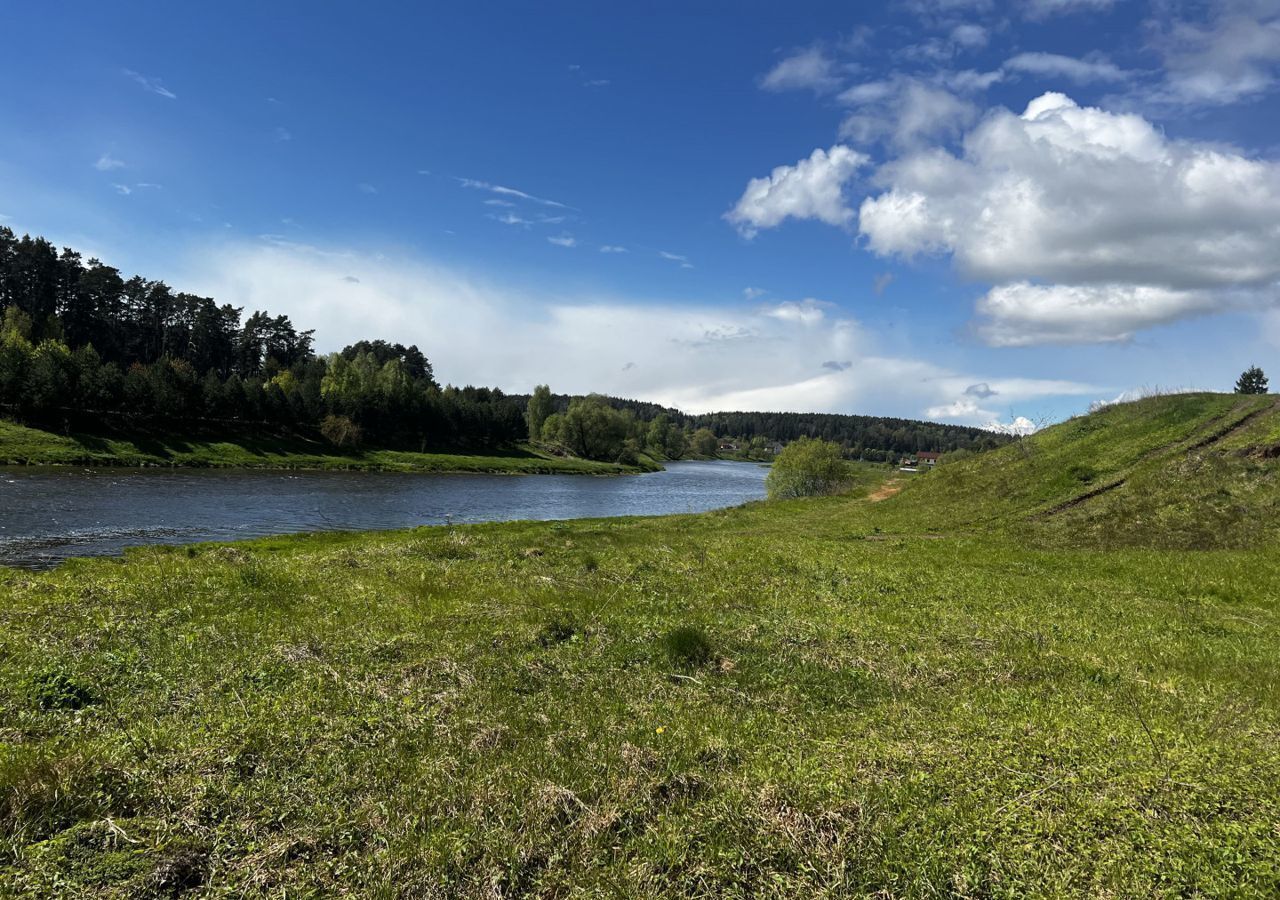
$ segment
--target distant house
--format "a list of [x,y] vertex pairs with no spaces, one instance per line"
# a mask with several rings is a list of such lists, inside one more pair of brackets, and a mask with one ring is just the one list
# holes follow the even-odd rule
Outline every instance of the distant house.
[[942,454],[938,452],[925,452],[923,451],[916,454],[916,457],[919,463],[930,466],[936,465],[939,461]]
[[781,452],[783,448],[782,444],[776,441],[768,444],[764,448],[767,453],[775,455]]
[[731,441],[722,441],[719,445],[719,451],[737,452],[739,448],[737,444]]

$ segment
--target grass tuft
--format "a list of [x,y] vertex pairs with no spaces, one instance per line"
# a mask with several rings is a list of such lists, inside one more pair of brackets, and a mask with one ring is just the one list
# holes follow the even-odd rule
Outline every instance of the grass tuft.
[[99,702],[99,698],[90,686],[82,682],[75,676],[60,668],[46,668],[32,675],[27,681],[27,692],[32,701],[42,710],[78,710]]
[[683,625],[672,629],[663,636],[662,644],[668,658],[674,665],[687,668],[699,668],[711,663],[715,657],[712,643],[705,631],[695,626]]

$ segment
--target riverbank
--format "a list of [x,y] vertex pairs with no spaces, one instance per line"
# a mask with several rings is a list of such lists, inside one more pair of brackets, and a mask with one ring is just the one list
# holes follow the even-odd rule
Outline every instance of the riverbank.
[[0,464],[27,465],[289,469],[308,470],[369,470],[450,473],[618,475],[654,471],[662,467],[646,457],[634,466],[557,456],[525,444],[502,454],[428,453],[372,449],[344,452],[326,443],[296,435],[236,435],[228,441],[202,437],[185,438],[159,434],[83,434],[61,435],[0,419]]
[[1017,444],[901,482],[902,492],[868,502],[883,483],[869,477],[848,497],[758,503],[703,515],[431,528],[131,551],[123,561],[73,560],[51,573],[0,570],[0,894],[22,896],[268,895],[394,897],[1277,897],[1280,888],[1275,798],[1280,791],[1280,562],[1274,531],[1232,529],[1277,507],[1274,454],[1280,414],[1262,400],[1192,396],[1108,408]]

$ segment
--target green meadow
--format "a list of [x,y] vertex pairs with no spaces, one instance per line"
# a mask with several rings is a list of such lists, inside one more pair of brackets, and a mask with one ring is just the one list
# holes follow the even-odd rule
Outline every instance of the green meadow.
[[0,896],[49,897],[1272,897],[1280,895],[1280,449],[1280,416],[1273,397],[1169,396],[1113,407],[918,477],[867,467],[843,496],[765,503],[696,516],[483,525],[135,550],[123,560],[75,560],[47,573],[0,569]]
[[328,470],[372,470],[418,472],[476,472],[506,474],[628,474],[660,468],[645,456],[634,466],[553,455],[526,444],[501,454],[433,453],[375,449],[343,450],[326,443],[294,435],[244,435],[229,439],[176,437],[168,434],[107,433],[62,435],[0,419],[0,463],[27,465],[253,468]]

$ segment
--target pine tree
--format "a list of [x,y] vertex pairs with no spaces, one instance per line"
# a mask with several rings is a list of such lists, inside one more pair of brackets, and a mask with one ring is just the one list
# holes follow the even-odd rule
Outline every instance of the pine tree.
[[1238,394],[1267,394],[1269,382],[1262,369],[1256,366],[1252,366],[1241,374],[1236,383],[1234,392]]

